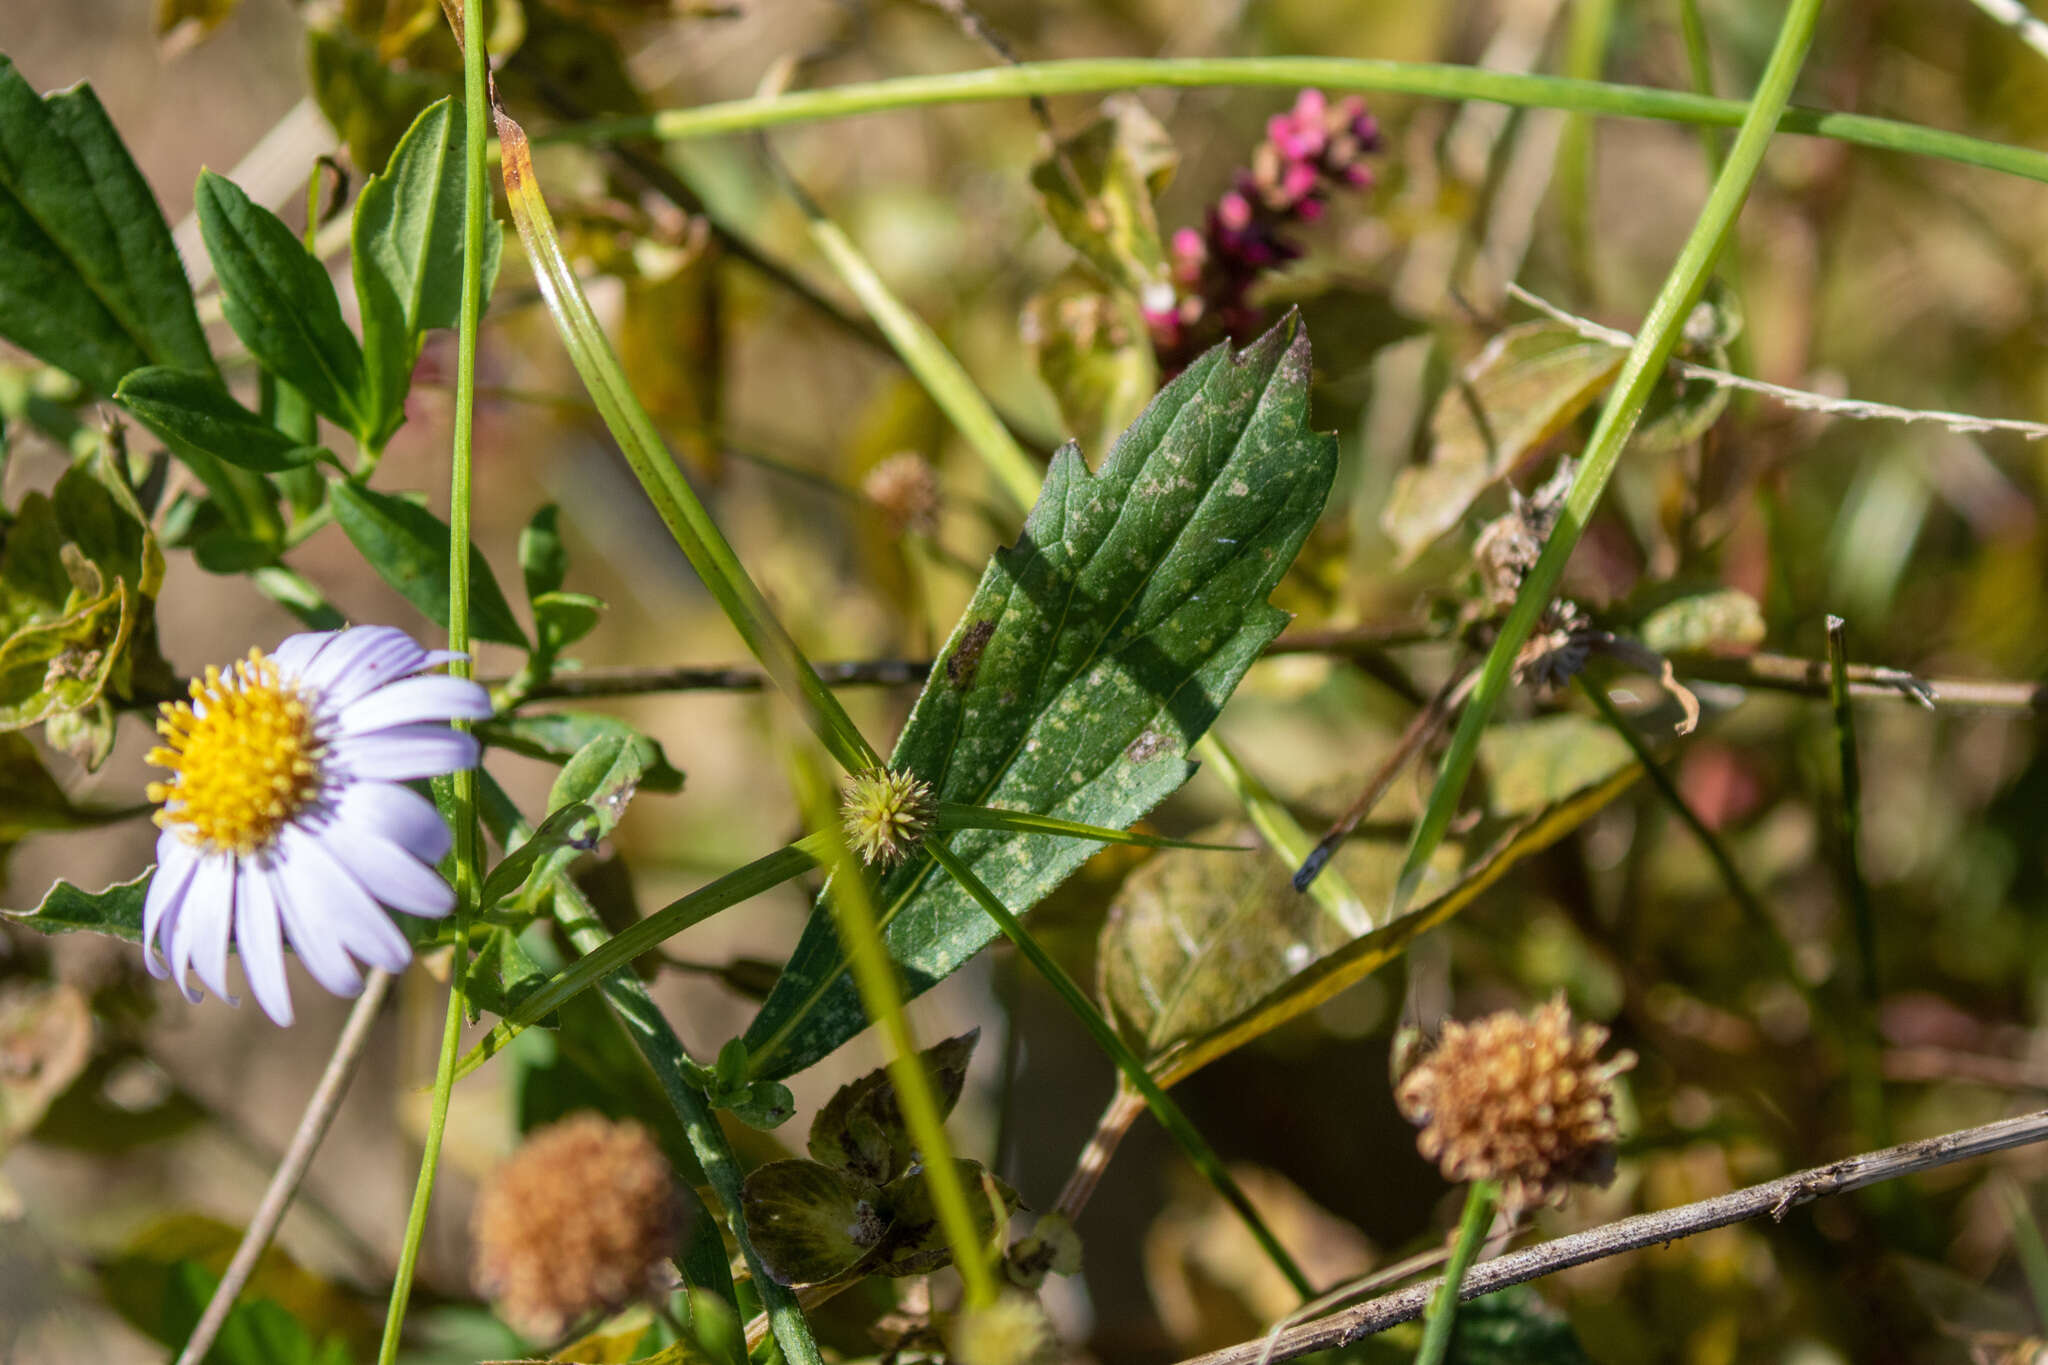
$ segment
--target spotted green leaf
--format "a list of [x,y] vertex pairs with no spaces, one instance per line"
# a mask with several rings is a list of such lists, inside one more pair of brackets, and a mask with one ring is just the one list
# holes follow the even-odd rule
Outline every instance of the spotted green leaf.
[[[1017,544],[997,553],[943,651],[896,747],[892,763],[927,780],[941,801],[997,807],[1122,829],[1181,786],[1194,770],[1186,755],[1287,617],[1265,602],[1319,515],[1333,476],[1336,442],[1307,428],[1308,338],[1291,319],[1239,354],[1220,346],[1199,359],[1161,393],[1092,475],[1072,445],[1057,455]],[[745,1035],[757,1076],[782,1077],[798,1071],[858,1033],[866,1022],[830,913],[815,909],[782,979]],[[987,944],[996,932],[978,904],[921,854],[888,874],[879,887],[885,940],[913,996],[944,978]],[[1095,850],[1090,840],[963,829],[946,836],[953,851],[1017,913],[1031,908]]]
[[[1180,1079],[1213,1059],[1277,1027],[1399,956],[1418,934],[1449,919],[1520,861],[1561,838],[1626,787],[1636,774],[1627,746],[1589,717],[1571,715],[1489,731],[1488,772],[1495,775],[1481,824],[1462,839],[1445,841],[1421,884],[1415,911],[1389,926],[1354,937],[1306,897],[1293,890],[1286,872],[1269,861],[1196,850],[1174,850],[1148,861],[1124,882],[1102,932],[1098,955],[1099,991],[1113,1020],[1163,1084]],[[1402,866],[1405,831],[1357,834],[1340,848],[1334,863],[1369,904],[1385,904]],[[1587,752],[1582,759],[1568,753],[1576,743]]]

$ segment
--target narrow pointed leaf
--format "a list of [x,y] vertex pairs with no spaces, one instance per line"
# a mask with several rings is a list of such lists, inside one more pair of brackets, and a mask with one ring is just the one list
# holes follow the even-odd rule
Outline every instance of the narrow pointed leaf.
[[62,880],[54,884],[37,907],[29,911],[0,910],[7,922],[48,934],[84,931],[100,933],[135,943],[141,942],[142,908],[152,872],[147,872],[134,880],[116,884],[98,892],[89,892]]
[[[380,448],[404,419],[404,402],[425,331],[455,326],[460,300],[464,194],[462,157],[465,115],[462,105],[451,97],[436,102],[421,113],[401,140],[384,172],[367,180],[358,199],[351,228],[352,274],[362,319],[370,445]],[[494,281],[502,248],[502,228],[495,221],[487,224],[481,284],[486,298]]]
[[[449,527],[419,504],[342,480],[333,486],[331,500],[336,522],[380,576],[434,623],[446,628],[449,622]],[[470,633],[480,639],[526,647],[526,637],[479,549],[470,547],[471,604],[469,614]]]
[[[1186,755],[1286,617],[1264,600],[1293,559],[1325,501],[1334,469],[1335,441],[1306,428],[1308,339],[1291,320],[1237,355],[1217,347],[1168,386],[1092,475],[1072,446],[1058,454],[1017,545],[997,554],[940,658],[896,748],[893,764],[930,782],[941,802],[997,807],[1109,828],[1129,826],[1184,783],[1194,769]],[[839,1046],[866,1024],[829,914],[815,910],[785,974],[745,1036],[758,1076],[786,1077]],[[888,875],[880,886],[887,941],[912,995],[945,978],[989,942],[996,931],[976,901],[920,854]],[[950,838],[952,850],[1016,911],[1033,906],[1091,853],[1086,843],[1057,835],[964,830]]]
[[167,364],[210,372],[214,366],[193,306],[189,284],[161,210],[89,85],[40,98],[8,58],[0,55],[0,335],[68,373],[99,394],[111,395],[127,371],[144,365]]
[[196,191],[196,207],[203,239],[221,282],[225,317],[239,338],[270,373],[294,386],[317,411],[361,439],[368,439],[363,361],[359,345],[342,318],[338,297],[324,267],[278,217],[252,201],[237,186],[210,171],[202,171]]
[[113,395],[119,403],[188,462],[211,458],[252,471],[279,472],[307,464],[317,457],[318,450],[294,439],[239,403],[213,374],[164,366],[150,366],[129,372]]

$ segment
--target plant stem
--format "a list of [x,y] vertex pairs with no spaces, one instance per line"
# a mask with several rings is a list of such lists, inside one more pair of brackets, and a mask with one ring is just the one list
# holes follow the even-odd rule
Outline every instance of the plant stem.
[[[2048,1110],[1851,1157],[1687,1205],[1633,1216],[1506,1254],[1474,1267],[1464,1278],[1458,1296],[1465,1301],[1566,1269],[1768,1215],[1780,1222],[1789,1210],[1827,1195],[1847,1192],[1998,1151],[2048,1141]],[[1437,1292],[1437,1280],[1395,1292],[1268,1338],[1264,1337],[1189,1359],[1181,1365],[1254,1365],[1259,1362],[1281,1362],[1344,1346],[1422,1315]]]
[[967,1307],[983,1307],[993,1301],[999,1288],[990,1263],[990,1248],[980,1236],[931,1082],[905,1015],[898,973],[877,926],[873,893],[866,868],[850,853],[842,835],[833,793],[807,752],[800,752],[795,766],[795,783],[805,814],[823,845],[823,862],[832,870],[826,896],[867,1015],[881,1029],[889,1048],[887,1067],[904,1121],[920,1155],[926,1186],[964,1288]]
[[[1723,127],[1740,127],[1749,111],[1745,102],[1665,90],[1490,70],[1466,66],[1369,59],[1303,57],[1216,58],[1110,58],[1049,61],[851,84],[566,125],[543,134],[545,141],[600,142],[647,136],[679,140],[757,131],[765,128],[937,105],[1011,100],[1036,95],[1099,93],[1149,87],[1318,87],[1335,92],[1404,94]],[[2048,182],[2048,154],[1892,120],[1800,107],[1786,107],[1781,126],[1785,132],[1830,138],[1877,149],[1934,157]]]
[[1604,407],[1556,526],[1529,572],[1487,658],[1477,686],[1459,720],[1423,816],[1416,827],[1390,906],[1390,919],[1405,911],[1450,823],[1477,756],[1480,737],[1511,680],[1518,653],[1553,596],[1565,564],[1595,510],[1626,443],[1731,230],[1803,63],[1822,6],[1820,0],[1791,0],[1771,58],[1730,154],[1686,243],[1651,308]]
[[1238,1214],[1266,1255],[1305,1299],[1313,1295],[1313,1286],[1268,1227],[1200,1133],[1150,1075],[1145,1066],[1075,982],[970,867],[938,838],[927,841],[926,850],[983,909],[1067,1006],[1119,1069],[1124,1084],[1135,1090],[1190,1161]]
[[1470,1184],[1459,1227],[1445,1269],[1427,1309],[1424,1339],[1415,1359],[1417,1365],[1440,1365],[1446,1356],[1455,1322],[1460,1290],[1496,1208],[1499,1191],[1496,1182],[1480,1179]]
[[[451,676],[468,677],[473,673],[469,652],[471,463],[476,380],[477,335],[483,306],[482,260],[489,203],[485,169],[486,101],[486,54],[480,0],[463,0],[460,40],[464,62],[465,142],[465,197],[463,269],[458,335],[458,371],[451,451],[450,564],[448,644]],[[479,881],[475,770],[459,769],[446,783],[454,835],[455,934],[449,981],[449,996],[419,1174],[388,1306],[377,1365],[391,1365],[396,1358],[435,1183],[450,1104],[463,1019],[468,913],[475,903]]]
[[372,970],[340,1033],[334,1049],[286,1151],[278,1165],[204,1313],[177,1358],[176,1365],[195,1365],[204,1359],[238,1297],[258,1265],[292,1201],[316,1151],[327,1132],[356,1069],[389,988],[391,977],[382,971]]
[[1853,711],[1849,695],[1845,620],[1831,615],[1826,618],[1830,697],[1838,755],[1840,779],[1838,826],[1840,872],[1844,894],[1850,910],[1858,951],[1859,989],[1867,1003],[1874,1003],[1878,992],[1876,928],[1866,882],[1860,866],[1860,807],[1861,787]]

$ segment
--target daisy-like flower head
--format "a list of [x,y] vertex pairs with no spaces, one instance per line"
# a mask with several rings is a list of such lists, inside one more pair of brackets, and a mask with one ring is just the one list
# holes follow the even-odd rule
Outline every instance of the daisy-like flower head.
[[447,723],[490,715],[489,695],[474,681],[422,672],[460,656],[426,649],[395,628],[365,626],[289,637],[268,657],[256,649],[225,672],[213,667],[189,685],[190,701],[163,704],[157,728],[164,741],[147,759],[172,775],[147,789],[162,831],[144,908],[143,941],[147,968],[198,1002],[190,973],[230,1004],[226,968],[231,935],[258,1005],[280,1026],[293,1020],[283,958],[285,937],[316,981],[336,995],[357,995],[364,983],[356,962],[395,972],[410,962],[410,944],[382,907],[432,919],[451,912],[454,893],[433,868],[449,850],[451,834],[431,803],[400,783],[475,766],[478,742]]

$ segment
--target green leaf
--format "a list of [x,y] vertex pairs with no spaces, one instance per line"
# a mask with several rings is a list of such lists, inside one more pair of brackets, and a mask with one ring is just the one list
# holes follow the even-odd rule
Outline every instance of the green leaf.
[[[346,1340],[331,1334],[317,1343],[303,1325],[287,1310],[271,1300],[244,1296],[230,1309],[211,1348],[201,1359],[201,1365],[350,1365],[351,1355]],[[165,1304],[163,1339],[175,1345],[188,1339],[218,1285],[218,1277],[189,1261],[173,1266]]]
[[1066,273],[1027,302],[1025,328],[1041,379],[1053,395],[1066,430],[1091,448],[1102,448],[1137,417],[1158,386],[1158,365],[1150,334],[1136,303],[1129,296],[1107,294],[1077,270]]
[[304,465],[315,459],[320,452],[292,438],[238,402],[213,374],[154,365],[129,372],[114,393],[115,400],[185,459],[211,457],[242,468],[262,472],[279,472]]
[[617,717],[587,712],[568,711],[493,718],[477,725],[477,734],[488,745],[557,764],[564,764],[593,741],[606,736],[630,737],[640,748],[642,768],[639,785],[642,790],[670,793],[682,790],[685,774],[671,765],[658,742]]
[[70,374],[95,392],[110,396],[129,369],[165,363],[208,372],[213,366],[183,269],[159,206],[89,85],[40,99],[7,57],[0,55],[0,335]]
[[[449,622],[449,528],[442,521],[417,503],[340,481],[332,488],[331,501],[337,523],[379,575],[434,623],[445,628]],[[530,647],[482,552],[473,545],[470,550],[471,605],[469,629],[479,639]]]
[[1516,1285],[1472,1300],[1459,1307],[1446,1359],[1448,1365],[1592,1365],[1565,1315],[1547,1306],[1539,1295],[1527,1285]]
[[[362,320],[370,448],[381,448],[404,419],[404,403],[425,330],[455,327],[460,304],[464,211],[464,108],[457,100],[445,97],[423,111],[400,141],[385,171],[368,179],[358,198],[351,227],[352,272]],[[502,227],[493,220],[486,225],[481,287],[486,298],[495,279],[502,248]]]
[[105,810],[76,806],[46,769],[37,750],[24,734],[0,732],[0,851],[35,832],[93,828],[130,817],[132,810]]
[[0,909],[7,922],[48,934],[88,931],[109,935],[137,944],[141,943],[142,911],[151,871],[133,880],[116,884],[98,892],[87,892],[62,879],[53,885],[36,908],[28,911]]
[[[1319,513],[1334,475],[1335,441],[1306,429],[1309,342],[1291,320],[1235,356],[1220,346],[1199,359],[1163,391],[1092,476],[1072,446],[1057,455],[1018,544],[997,554],[947,645],[899,741],[891,765],[924,778],[941,801],[1009,809],[1111,828],[1127,827],[1184,783],[1193,770],[1187,752],[1287,617],[1264,600],[1287,569]],[[745,1035],[759,1075],[778,1078],[800,1070],[859,1032],[866,1023],[828,911],[816,908],[783,978]],[[885,937],[913,996],[950,974],[989,942],[996,931],[975,901],[918,855],[881,882]],[[1056,836],[962,830],[949,845],[1016,912],[1034,905],[1089,855],[1087,843]]]
[[351,34],[337,15],[330,23],[318,12],[309,12],[307,31],[307,71],[312,97],[329,123],[348,148],[352,164],[363,168],[386,165],[404,132],[430,103],[460,86],[459,80],[448,74],[417,70],[382,60],[375,45]]
[[1381,525],[1406,558],[1412,558],[1460,521],[1475,500],[1495,481],[1511,473],[1587,409],[1619,371],[1626,351],[1609,343],[1586,338],[1567,324],[1544,321],[1511,327],[1493,339],[1440,398],[1431,423],[1432,445],[1425,464],[1400,471],[1381,515]]
[[549,502],[539,508],[522,531],[518,543],[518,556],[528,600],[561,590],[566,580],[568,565],[567,552],[559,531],[559,507]]
[[594,848],[601,838],[602,821],[598,812],[586,803],[576,802],[554,810],[524,843],[492,869],[479,894],[479,912],[488,912],[535,881],[537,864],[542,883],[560,874],[578,856]]
[[1723,651],[1737,652],[1756,648],[1765,638],[1766,626],[1760,605],[1743,590],[1728,588],[1680,598],[1653,611],[1641,621],[1638,631],[1642,644],[1662,655]]
[[599,598],[584,593],[550,592],[531,598],[540,652],[552,658],[595,628],[606,604]]
[[1054,154],[1032,167],[1031,183],[1056,231],[1107,281],[1139,300],[1171,285],[1152,200],[1170,181],[1179,158],[1168,134],[1134,96],[1118,95],[1103,101],[1104,116],[1059,144]]
[[168,669],[155,647],[153,600],[164,574],[163,554],[114,462],[103,451],[66,471],[49,494],[31,493],[24,498],[0,548],[0,731],[23,728],[95,705],[107,691],[126,697],[138,678],[153,687],[169,687]]
[[886,1227],[875,1205],[880,1193],[873,1185],[846,1171],[806,1160],[783,1160],[760,1166],[745,1177],[740,1210],[765,1268],[777,1282],[786,1285],[828,1282],[858,1273],[865,1260],[879,1251]]
[[[814,1117],[806,1147],[814,1160],[849,1172],[879,1186],[906,1173],[916,1157],[915,1144],[899,1105],[896,1088],[885,1066],[841,1087]],[[950,1113],[960,1097],[979,1032],[978,1028],[920,1051],[919,1058],[932,1080],[941,1120]]]
[[237,186],[210,171],[202,171],[196,188],[196,209],[204,241],[221,283],[225,317],[236,334],[270,373],[294,386],[317,411],[367,443],[372,433],[365,397],[365,374],[361,349],[343,319],[337,295],[324,267],[280,219],[248,198]]
[[[883,1188],[877,1204],[887,1227],[880,1250],[862,1266],[863,1273],[894,1277],[930,1274],[954,1262],[953,1249],[943,1233],[931,1194],[931,1182],[923,1172],[913,1172],[900,1176]],[[956,1158],[955,1167],[959,1180],[970,1191],[968,1201],[975,1222],[975,1241],[982,1246],[993,1246],[998,1229],[1022,1202],[1017,1192],[974,1160]]]
[[[464,998],[474,1023],[479,1010],[502,1016],[507,1015],[546,982],[547,973],[526,951],[515,932],[500,926],[491,927],[481,948],[469,960],[465,974]],[[558,1019],[551,1015],[536,1021],[542,1028],[558,1027]],[[487,881],[485,895],[490,892]]]
[[[1271,861],[1192,851],[1167,852],[1142,866],[1128,878],[1113,903],[1098,946],[1099,990],[1112,1017],[1162,1085],[1172,1084],[1203,1065],[1298,1016],[1401,955],[1416,936],[1452,917],[1520,861],[1560,839],[1627,787],[1637,772],[1625,751],[1622,764],[1535,813],[1492,819],[1460,841],[1446,842],[1423,879],[1418,909],[1383,929],[1354,937],[1292,887],[1288,872]],[[1334,863],[1371,904],[1391,892],[1403,863],[1402,835],[1355,836],[1339,849]]]

